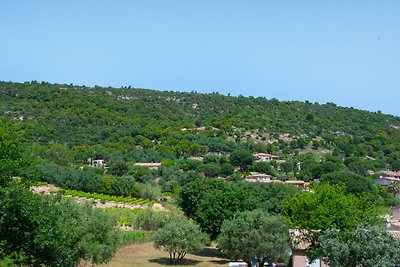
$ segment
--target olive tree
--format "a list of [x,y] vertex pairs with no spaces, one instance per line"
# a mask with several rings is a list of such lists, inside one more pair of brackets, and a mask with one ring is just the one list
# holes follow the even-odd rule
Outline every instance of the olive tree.
[[282,217],[266,213],[258,210],[237,213],[232,220],[225,220],[222,226],[221,233],[218,239],[219,246],[231,260],[243,260],[250,266],[253,258],[257,255],[260,266],[264,266],[265,260],[270,258],[276,261],[287,261],[289,256],[290,246],[288,229]]
[[349,235],[350,236],[342,237],[337,229],[332,229],[327,231],[319,237],[322,252],[331,267],[366,267],[373,266],[390,267],[394,266],[400,262],[400,241],[384,230],[373,226],[360,226]]
[[193,224],[186,220],[182,220],[178,221],[173,221],[167,224],[162,228],[156,231],[154,237],[154,244],[155,248],[164,250],[169,253],[170,260],[171,264],[173,262],[181,261],[187,253],[192,253],[202,249],[205,244],[207,240],[206,235],[202,233],[197,225]]

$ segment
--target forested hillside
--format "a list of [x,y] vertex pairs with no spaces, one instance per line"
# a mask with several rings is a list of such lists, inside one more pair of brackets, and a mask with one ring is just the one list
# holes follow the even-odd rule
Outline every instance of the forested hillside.
[[315,149],[321,147],[349,156],[370,156],[390,163],[398,158],[397,152],[400,147],[400,118],[388,115],[347,108],[338,107],[332,103],[321,105],[317,103],[301,102],[281,102],[275,99],[236,97],[225,96],[215,93],[209,94],[165,92],[150,90],[121,88],[121,89],[65,85],[33,82],[20,84],[1,82],[0,87],[1,114],[5,118],[18,121],[30,127],[29,132],[30,142],[46,146],[56,143],[65,144],[70,148],[83,145],[91,146],[100,144],[119,149],[130,158],[129,151],[138,148],[155,149],[157,156],[154,160],[200,155],[206,152],[231,152],[241,143],[250,142],[245,145],[254,151],[264,152],[268,151],[285,155],[290,155],[312,143]]

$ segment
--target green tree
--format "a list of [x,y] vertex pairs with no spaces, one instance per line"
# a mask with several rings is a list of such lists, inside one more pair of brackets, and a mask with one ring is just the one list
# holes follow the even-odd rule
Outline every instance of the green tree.
[[367,267],[371,266],[392,267],[400,262],[400,241],[384,230],[380,228],[371,226],[364,226],[360,225],[347,237],[342,237],[337,229],[333,229],[329,230],[322,234],[319,238],[321,245],[322,254],[326,257],[331,267]]
[[259,266],[264,266],[265,261],[269,258],[273,259],[274,261],[285,262],[288,260],[290,250],[288,228],[281,217],[268,214],[259,210],[237,213],[233,219],[224,221],[218,241],[219,246],[230,259],[235,260],[242,260],[246,262],[249,267],[251,266],[251,261],[255,256],[259,258]]
[[200,165],[197,169],[198,172],[200,172],[204,173],[205,176],[211,178],[209,177],[214,177],[218,175],[221,171],[221,167],[218,165],[214,163],[208,163],[206,164]]
[[12,176],[18,176],[21,172],[23,160],[23,151],[21,148],[21,144],[23,141],[23,135],[21,130],[5,121],[0,117],[0,186],[4,184],[9,181]]
[[187,217],[191,219],[195,219],[197,217],[196,213],[200,204],[204,198],[206,192],[216,189],[224,189],[227,185],[227,183],[221,180],[211,179],[206,179],[202,178],[204,179],[199,179],[194,181],[187,184],[183,187],[178,200],[178,204],[182,209]]
[[155,248],[164,250],[169,253],[170,261],[171,262],[181,261],[186,254],[195,252],[203,248],[207,240],[206,235],[201,232],[198,226],[190,223],[186,220],[181,220],[177,221],[173,221],[167,224],[163,227],[156,231],[154,235],[154,244]]
[[370,198],[362,196],[358,197],[352,194],[347,194],[344,186],[324,184],[312,187],[314,192],[304,192],[296,194],[288,199],[283,205],[283,214],[288,218],[291,227],[308,230],[308,234],[307,238],[311,245],[309,252],[311,256],[320,254],[319,246],[317,240],[319,234],[327,230],[334,228],[340,230],[341,234],[345,235],[355,229],[359,224],[376,224],[382,221],[379,217],[379,210],[375,202]]
[[397,160],[391,163],[391,169],[395,171],[400,171],[400,160]]
[[118,240],[115,229],[115,222],[107,215],[101,211],[88,206],[81,206],[73,201],[55,197],[35,195],[21,185],[11,182],[7,187],[0,188],[0,241],[4,253],[14,258],[16,264],[35,266],[74,266],[82,259],[96,263],[106,262],[112,258],[118,246]]
[[263,173],[268,174],[273,174],[272,168],[270,164],[271,163],[265,162],[255,162],[252,167],[255,172]]
[[229,158],[231,162],[234,166],[238,166],[242,169],[240,170],[246,170],[247,168],[247,166],[252,165],[253,161],[254,163],[254,158],[251,152],[247,150],[243,149],[240,149],[233,151]]
[[336,184],[343,184],[346,188],[347,193],[357,194],[367,193],[375,195],[377,192],[376,186],[371,179],[349,172],[336,172],[332,173],[326,174],[320,178],[321,183],[328,183],[333,185]]
[[125,175],[128,171],[128,167],[127,163],[122,161],[119,161],[112,164],[111,165],[108,170],[110,174],[117,175],[117,176],[121,176]]
[[368,170],[372,170],[376,167],[374,167],[374,161],[364,160],[359,159],[350,163],[347,165],[349,169],[350,170],[358,174],[359,175],[366,176]]
[[229,163],[224,163],[220,166],[221,168],[221,173],[224,177],[232,175],[234,172],[235,171],[234,166]]

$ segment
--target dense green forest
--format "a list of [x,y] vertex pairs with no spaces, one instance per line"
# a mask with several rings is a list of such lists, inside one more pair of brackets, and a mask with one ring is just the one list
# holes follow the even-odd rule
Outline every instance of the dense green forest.
[[[57,217],[57,213],[70,206],[81,216],[75,220],[83,221],[91,217],[97,224],[104,213],[76,206],[60,196],[40,198],[22,189],[34,183],[52,183],[77,196],[100,198],[105,201],[114,199],[149,205],[160,201],[182,211],[171,215],[142,212],[136,214],[117,211],[120,225],[136,225],[139,230],[156,230],[174,218],[185,216],[192,220],[213,240],[224,234],[236,213],[243,212],[244,216],[259,216],[245,212],[257,209],[276,216],[285,216],[290,226],[324,230],[337,229],[351,232],[364,222],[373,225],[382,223],[379,216],[389,207],[398,204],[399,186],[380,187],[375,184],[376,172],[382,170],[400,170],[400,118],[375,112],[339,107],[332,103],[322,104],[306,102],[284,102],[273,99],[225,96],[217,93],[210,94],[167,92],[143,89],[90,87],[32,81],[23,83],[0,82],[0,190],[4,203],[0,212],[4,225],[0,225],[0,232],[10,228],[13,220],[21,222],[24,218],[11,212],[20,205],[11,198],[19,190],[24,193],[20,196],[22,202],[32,202],[26,213],[32,225],[23,231],[39,240],[49,238],[36,232],[46,218],[43,214],[54,212],[49,225],[57,224],[68,229]],[[32,243],[14,243],[15,235],[0,238],[0,257],[7,257],[17,263],[52,265],[56,261],[63,262],[67,257],[52,259],[41,256],[42,251],[32,248]],[[72,250],[65,266],[93,257],[93,262],[109,261],[118,245],[110,241],[115,225],[111,222],[107,225],[108,237],[98,236],[109,249],[106,256],[98,254],[101,248],[85,253]],[[253,173],[268,174],[274,183],[251,183],[244,180]],[[315,193],[303,192],[300,188],[283,183],[292,180],[312,182],[310,186]],[[269,153],[277,156],[272,160],[260,161],[255,158],[255,153]],[[157,168],[137,167],[134,163],[161,163]],[[68,248],[74,250],[78,241],[74,235]],[[304,210],[314,210],[319,212],[307,214],[305,219]],[[87,247],[98,241],[89,239]],[[22,177],[15,185],[15,177]],[[340,201],[332,204],[329,199]],[[345,218],[353,216],[351,222]]]

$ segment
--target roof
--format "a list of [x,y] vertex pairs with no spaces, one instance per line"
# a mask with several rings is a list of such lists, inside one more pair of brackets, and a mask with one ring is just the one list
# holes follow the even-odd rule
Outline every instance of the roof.
[[400,172],[398,171],[381,171],[377,173],[380,175],[386,177],[400,177]]
[[161,163],[135,163],[134,166],[139,167],[160,167],[161,165]]
[[257,153],[253,155],[256,157],[266,157],[275,158],[279,158],[279,156],[274,155],[266,153]]
[[261,173],[252,173],[248,176],[247,176],[248,178],[259,177],[266,178],[270,178],[271,176],[267,174]]

